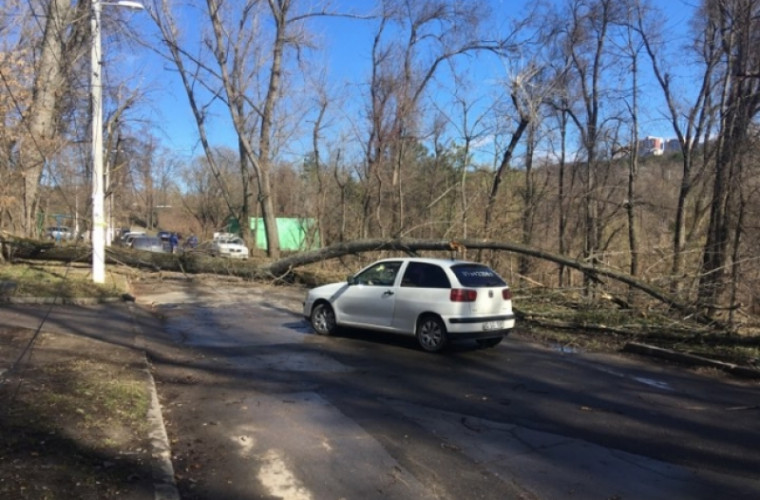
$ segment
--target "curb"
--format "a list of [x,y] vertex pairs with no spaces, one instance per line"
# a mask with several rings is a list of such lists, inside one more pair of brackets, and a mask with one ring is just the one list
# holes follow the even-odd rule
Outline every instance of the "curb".
[[171,451],[168,436],[165,428],[154,380],[149,370],[147,357],[145,357],[146,366],[145,371],[148,381],[151,394],[151,401],[147,416],[148,424],[150,429],[149,434],[152,449],[154,488],[154,500],[179,500],[180,498],[174,477],[174,471],[171,459]]
[[110,303],[126,301],[130,301],[129,297],[115,297],[93,298],[73,298],[51,297],[5,297],[0,295],[0,303],[11,304],[29,304],[52,305],[91,305],[103,303]]
[[154,500],[181,500],[176,484],[173,466],[171,459],[171,448],[164,422],[158,397],[155,381],[150,370],[150,364],[147,355],[143,333],[135,320],[134,305],[130,304],[128,308],[131,315],[133,332],[136,336],[135,345],[143,354],[144,366],[143,370],[147,381],[151,399],[149,408],[146,416],[149,429],[149,436],[151,447],[152,466],[154,485]]
[[695,366],[704,366],[716,368],[736,376],[749,379],[760,379],[760,370],[752,368],[740,366],[735,364],[714,360],[700,356],[682,353],[675,351],[641,343],[632,342],[626,344],[621,351],[642,355],[650,356]]

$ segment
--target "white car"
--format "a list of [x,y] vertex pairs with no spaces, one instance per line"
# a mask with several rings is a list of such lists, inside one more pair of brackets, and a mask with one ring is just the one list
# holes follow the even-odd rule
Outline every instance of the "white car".
[[415,335],[419,344],[425,351],[436,352],[445,348],[450,341],[473,339],[486,348],[496,346],[514,328],[515,318],[512,308],[512,292],[500,276],[486,265],[458,260],[419,258],[392,258],[378,261],[366,267],[343,282],[320,286],[309,291],[304,302],[303,314],[318,334],[329,335],[339,327],[345,326]]
[[213,242],[212,240],[211,251],[212,255],[230,258],[248,259],[249,255],[249,250],[243,239],[237,236],[224,234],[226,235],[215,235]]
[[73,238],[74,234],[72,230],[69,227],[63,226],[48,227],[45,234],[47,238],[57,240],[68,240]]

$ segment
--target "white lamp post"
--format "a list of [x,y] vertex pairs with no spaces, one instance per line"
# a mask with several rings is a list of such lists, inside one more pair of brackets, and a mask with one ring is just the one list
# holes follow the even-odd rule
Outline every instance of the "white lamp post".
[[105,283],[105,240],[104,187],[103,140],[102,79],[100,17],[102,5],[111,5],[136,9],[144,9],[143,4],[135,1],[123,0],[112,2],[102,2],[98,0],[92,0],[91,38],[91,84],[92,118],[92,160],[93,164],[92,173],[92,228],[91,232],[92,242],[92,274],[94,283]]

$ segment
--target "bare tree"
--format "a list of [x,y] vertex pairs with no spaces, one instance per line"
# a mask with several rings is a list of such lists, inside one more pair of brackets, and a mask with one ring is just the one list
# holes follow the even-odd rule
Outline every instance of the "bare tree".
[[[609,30],[614,23],[619,22],[622,5],[613,0],[573,0],[566,15],[570,19],[566,29],[560,32],[563,36],[561,43],[570,63],[569,69],[573,77],[569,83],[576,85],[577,94],[580,104],[577,109],[571,106],[566,110],[580,135],[580,145],[584,153],[584,234],[583,257],[592,264],[599,262],[600,257],[599,253],[603,245],[600,236],[603,231],[600,211],[602,207],[599,195],[601,163],[605,121],[609,118],[602,113],[602,104],[606,97],[602,77],[607,65],[607,45],[609,41]],[[583,276],[588,291],[592,284],[587,275]]]
[[[560,255],[567,255],[569,247],[567,232],[570,210],[568,204],[569,195],[573,190],[574,174],[570,179],[569,183],[567,179],[568,163],[568,129],[570,124],[569,111],[570,107],[568,93],[569,89],[568,74],[569,60],[560,54],[548,64],[553,74],[554,86],[555,91],[546,97],[544,104],[549,110],[549,115],[556,124],[556,140],[559,144],[549,148],[556,160],[557,178],[556,182],[557,194],[556,202],[557,210],[557,241]],[[567,270],[562,263],[558,263],[558,285],[561,287],[565,285],[567,280]],[[546,40],[553,40],[553,34],[549,33]]]
[[658,14],[638,1],[634,5],[637,30],[652,66],[653,71],[663,93],[667,107],[668,117],[681,149],[682,157],[681,178],[674,221],[674,227],[672,243],[671,292],[676,294],[681,286],[685,272],[684,267],[684,248],[689,240],[686,226],[687,204],[694,187],[699,147],[703,148],[703,154],[711,148],[708,143],[713,105],[713,77],[720,62],[719,46],[714,43],[715,31],[709,24],[705,30],[697,29],[698,36],[694,47],[699,57],[700,71],[699,86],[692,103],[684,103],[672,86],[673,77],[666,71],[663,63],[664,57],[658,48],[665,45],[655,20]]
[[[463,83],[457,83],[457,90],[455,98],[456,106],[461,109],[457,117],[448,117],[450,122],[457,130],[458,134],[462,141],[461,150],[456,154],[457,161],[456,165],[459,170],[459,179],[458,183],[459,195],[459,219],[461,227],[460,233],[462,238],[467,238],[469,233],[469,224],[470,200],[468,194],[467,178],[471,165],[474,147],[475,143],[484,138],[489,131],[489,127],[485,123],[486,117],[493,114],[492,106],[487,106],[484,110],[477,112],[476,116],[470,116],[476,111],[477,101],[468,99],[465,95],[471,92],[469,86],[465,87]],[[457,124],[457,119],[462,121]]]
[[[639,0],[634,0],[634,5],[626,14],[627,20],[625,24],[620,47],[623,57],[630,59],[630,70],[631,80],[630,101],[627,100],[627,106],[630,117],[630,132],[626,135],[628,140],[613,153],[613,157],[627,155],[628,172],[627,187],[627,195],[624,204],[627,219],[628,249],[630,255],[629,272],[633,278],[639,274],[639,261],[638,212],[638,196],[637,187],[639,171],[639,97],[640,91],[639,84],[640,72],[639,59],[643,44],[638,38],[638,33],[635,29],[635,23],[629,18],[637,19]],[[628,303],[632,303],[634,299],[634,288],[629,289]]]
[[183,183],[186,187],[182,202],[186,212],[190,214],[199,228],[201,233],[209,235],[223,226],[229,213],[227,205],[223,200],[225,195],[237,198],[242,197],[243,188],[240,184],[239,161],[239,155],[237,151],[224,148],[217,148],[212,151],[216,172],[210,168],[205,157],[200,157],[193,160],[191,164],[186,166],[183,171]]
[[242,198],[237,200],[232,197],[223,180],[222,168],[216,164],[216,157],[208,136],[209,118],[213,107],[220,98],[219,76],[211,69],[213,65],[205,59],[201,48],[193,48],[183,40],[169,2],[165,0],[156,0],[151,11],[152,17],[161,35],[161,41],[168,53],[159,53],[174,64],[181,80],[195,121],[199,138],[205,157],[207,165],[221,189],[220,193],[227,208],[227,213],[242,221],[248,212],[247,205],[249,197],[248,186],[248,170],[243,156],[239,161],[240,183],[243,188]]
[[0,227],[15,233],[22,229],[22,200],[20,195],[23,191],[23,176],[18,164],[15,149],[24,133],[23,124],[24,111],[28,108],[32,99],[32,90],[35,74],[33,48],[31,44],[22,42],[33,37],[34,30],[30,21],[30,9],[12,8],[12,4],[0,10],[0,64],[0,123],[4,123],[0,130]]
[[[211,34],[203,41],[211,54],[210,60],[190,56],[190,47],[180,47],[176,26],[167,5],[163,5],[162,16],[156,20],[169,43],[171,55],[181,73],[201,134],[201,140],[208,159],[210,150],[205,131],[206,111],[197,104],[198,94],[193,82],[197,82],[211,94],[213,100],[220,100],[224,103],[237,135],[240,157],[242,181],[246,186],[256,186],[256,203],[261,212],[267,238],[267,252],[272,257],[277,257],[280,252],[271,177],[272,168],[276,161],[277,141],[282,139],[278,134],[283,125],[277,121],[281,116],[281,107],[286,95],[283,90],[287,75],[289,55],[300,51],[309,41],[304,22],[315,17],[337,15],[324,9],[309,10],[313,6],[291,0],[248,0],[242,3],[223,0],[207,0],[205,4]],[[243,223],[241,228],[246,236],[251,206],[249,199],[252,193],[245,193],[240,210],[235,212]],[[186,59],[196,69],[192,72],[185,68]],[[287,95],[293,100],[299,93],[291,92]],[[288,124],[299,123],[292,120]]]
[[320,142],[323,131],[323,123],[329,102],[328,97],[322,86],[322,90],[319,94],[318,101],[318,111],[312,127],[311,143],[312,149],[311,156],[307,161],[309,164],[307,168],[313,172],[313,177],[316,181],[316,186],[315,215],[317,222],[317,229],[320,234],[324,234],[323,217],[326,211],[327,204],[326,200],[327,192],[327,169],[322,160],[320,149]]
[[520,139],[530,123],[536,118],[537,107],[539,103],[535,101],[535,96],[530,90],[531,80],[537,76],[539,69],[530,64],[525,70],[512,77],[509,83],[509,94],[517,116],[517,123],[511,134],[511,138],[508,145],[501,155],[501,159],[498,166],[493,174],[491,186],[484,213],[482,236],[490,239],[491,225],[496,198],[505,172],[509,167]]
[[[723,281],[730,258],[729,251],[731,228],[740,225],[743,210],[741,182],[748,158],[750,141],[749,132],[760,109],[760,56],[755,49],[760,41],[760,0],[704,0],[703,7],[704,20],[722,54],[725,64],[719,81],[720,99],[720,124],[713,175],[713,190],[710,207],[710,217],[703,254],[703,272],[700,279],[699,300],[712,314],[726,288]],[[741,233],[737,232],[735,238],[740,238]]]
[[39,55],[35,69],[35,78],[31,101],[24,114],[24,129],[28,132],[18,139],[18,159],[23,179],[22,202],[23,209],[22,224],[25,235],[30,236],[34,233],[37,208],[39,200],[39,185],[46,161],[54,155],[61,145],[59,131],[63,101],[67,91],[67,70],[78,47],[81,48],[83,40],[82,31],[86,25],[83,21],[87,19],[88,6],[84,1],[73,5],[69,0],[50,0],[45,6],[44,28]]
[[[68,204],[66,189],[83,185],[90,172],[78,167],[90,164],[80,146],[87,141],[85,122],[90,120],[88,92],[91,71],[101,72],[105,85],[106,107],[119,96],[110,92],[105,72],[108,61],[98,61],[98,68],[89,68],[89,58],[84,57],[90,50],[90,28],[91,2],[46,0],[41,2],[6,2],[0,15],[0,58],[3,62],[0,74],[0,109],[5,130],[0,135],[1,148],[7,168],[3,173],[9,176],[3,186],[13,186],[13,195],[6,198],[0,189],[0,225],[6,223],[29,236],[36,235],[38,217],[45,212],[42,204],[52,210]],[[102,18],[103,24],[114,25],[120,21],[118,15],[109,15]],[[46,199],[51,193],[50,186],[42,186],[43,179],[58,190],[55,200]],[[79,212],[78,196],[67,208],[69,212]],[[68,171],[64,185],[58,183],[55,174]],[[13,23],[8,25],[2,15],[12,13]],[[116,107],[122,109],[124,105],[116,100]],[[120,43],[123,38],[115,37]]]
[[[404,202],[403,170],[408,167],[417,152],[416,148],[422,138],[421,101],[430,83],[444,63],[464,54],[481,50],[500,51],[504,46],[503,42],[483,41],[478,32],[486,9],[480,2],[443,0],[426,0],[418,3],[408,0],[383,0],[382,15],[373,39],[372,64],[368,110],[368,131],[365,147],[365,161],[363,177],[369,183],[365,188],[363,204],[364,225],[362,236],[368,236],[373,221],[380,234],[397,233],[403,229],[406,220]],[[391,207],[391,219],[379,215],[382,206]]]

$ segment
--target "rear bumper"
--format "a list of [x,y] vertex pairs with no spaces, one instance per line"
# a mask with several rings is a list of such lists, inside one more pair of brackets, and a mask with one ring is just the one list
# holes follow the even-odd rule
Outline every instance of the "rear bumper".
[[[448,333],[451,338],[466,339],[481,339],[507,336],[515,326],[515,314],[502,315],[484,316],[480,317],[450,318],[445,319]],[[497,322],[502,322],[501,328],[486,329],[485,324]]]
[[507,314],[505,315],[479,316],[475,317],[468,317],[460,318],[452,317],[447,319],[447,322],[451,324],[459,324],[470,325],[474,324],[481,325],[486,322],[503,321],[511,322],[514,327],[515,314]]
[[481,331],[457,332],[448,332],[449,339],[453,341],[464,340],[476,340],[483,339],[502,338],[507,336],[511,333],[512,329],[508,329],[493,330]]
[[233,259],[239,259],[243,260],[248,258],[248,256],[244,253],[219,252],[219,256],[222,257]]

